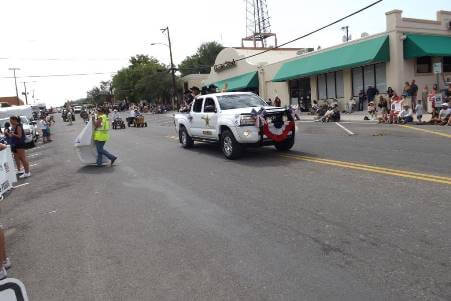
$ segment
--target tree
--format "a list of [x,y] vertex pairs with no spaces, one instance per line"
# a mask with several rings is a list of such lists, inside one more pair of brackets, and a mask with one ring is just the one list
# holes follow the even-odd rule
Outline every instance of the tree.
[[102,81],[99,87],[94,87],[90,90],[87,93],[87,98],[91,100],[93,103],[98,104],[102,104],[105,102],[111,102],[112,98],[112,82],[110,81]]
[[137,102],[141,100],[145,100],[155,102],[159,101],[168,103],[171,98],[172,81],[170,81],[169,68],[154,58],[146,55],[136,55],[129,60],[130,64],[127,68],[122,69],[113,77],[112,84],[112,88],[116,99],[126,99],[131,102]]
[[215,63],[216,58],[220,51],[225,48],[218,42],[213,41],[204,43],[199,47],[194,55],[186,57],[179,65],[179,69],[183,77],[184,76],[190,74],[199,73],[206,74],[210,73],[211,68]]

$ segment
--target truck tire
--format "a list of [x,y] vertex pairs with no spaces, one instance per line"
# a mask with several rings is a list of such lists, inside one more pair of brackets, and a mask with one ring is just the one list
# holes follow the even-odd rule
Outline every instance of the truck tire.
[[242,156],[243,152],[243,146],[239,143],[236,140],[233,134],[230,130],[226,130],[222,133],[221,137],[221,141],[220,145],[224,155],[227,159],[232,160],[236,159]]
[[284,152],[284,151],[288,151],[294,146],[295,140],[295,135],[292,135],[291,137],[282,142],[278,143],[275,144],[275,148],[279,151]]
[[191,136],[190,137],[185,127],[183,126],[181,126],[179,130],[179,140],[182,145],[182,147],[187,149],[193,147],[194,143],[194,142]]

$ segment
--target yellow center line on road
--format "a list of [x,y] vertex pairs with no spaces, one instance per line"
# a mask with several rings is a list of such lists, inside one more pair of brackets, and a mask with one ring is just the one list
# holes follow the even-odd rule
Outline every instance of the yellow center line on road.
[[448,138],[451,138],[451,135],[449,134],[443,133],[436,131],[428,130],[411,126],[405,125],[398,125],[401,127],[407,128],[415,130],[424,132],[441,136]]
[[418,173],[375,166],[350,162],[325,159],[318,158],[306,156],[290,155],[281,155],[281,157],[292,159],[299,160],[328,165],[345,168],[358,170],[401,177],[414,179],[431,182],[451,185],[451,177],[437,176],[428,174]]

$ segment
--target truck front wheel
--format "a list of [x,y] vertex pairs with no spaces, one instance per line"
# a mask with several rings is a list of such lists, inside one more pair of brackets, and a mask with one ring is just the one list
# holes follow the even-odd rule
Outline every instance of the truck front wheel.
[[294,145],[295,141],[295,137],[293,134],[292,136],[288,138],[282,142],[278,143],[275,144],[275,148],[279,151],[289,151]]
[[231,160],[239,158],[242,155],[243,151],[243,146],[239,143],[236,140],[233,134],[230,130],[226,130],[222,133],[221,138],[221,147],[224,154],[226,158]]
[[183,126],[181,126],[179,130],[179,137],[180,143],[181,143],[183,148],[189,148],[193,147],[194,143],[194,142],[191,136],[190,137],[185,127]]

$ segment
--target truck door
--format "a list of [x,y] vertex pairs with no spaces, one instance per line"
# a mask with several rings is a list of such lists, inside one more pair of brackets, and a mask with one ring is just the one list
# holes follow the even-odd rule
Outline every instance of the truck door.
[[206,97],[204,102],[203,109],[203,113],[201,118],[203,122],[202,125],[202,129],[201,134],[203,138],[216,138],[217,136],[217,108],[214,99],[210,97]]
[[202,111],[203,99],[202,97],[198,97],[193,101],[193,105],[192,110],[190,113],[191,117],[191,132],[192,136],[195,136],[200,137],[202,132],[202,124],[204,123],[203,119],[201,119],[203,114]]

